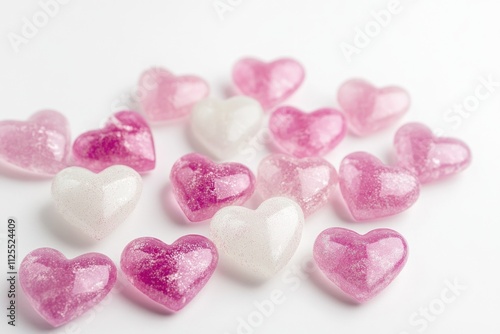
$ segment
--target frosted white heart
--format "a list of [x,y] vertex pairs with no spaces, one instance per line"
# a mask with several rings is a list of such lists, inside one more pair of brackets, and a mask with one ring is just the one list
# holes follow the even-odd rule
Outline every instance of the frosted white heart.
[[63,170],[56,175],[52,183],[52,196],[57,210],[67,222],[82,230],[86,234],[98,240],[108,235],[121,223],[127,218],[134,209],[140,197],[142,190],[142,178],[134,169],[121,165],[114,165],[96,174],[84,168],[76,167],[70,167]]
[[271,277],[287,264],[297,249],[301,238],[304,222],[304,215],[299,205],[292,200],[282,197],[274,197],[265,201],[254,211],[245,207],[233,206],[223,208],[212,218],[210,226],[211,237],[218,249],[222,260],[242,273],[256,279],[263,279]]
[[257,133],[259,131],[264,115],[262,108],[258,102],[252,98],[241,96],[237,96],[226,100],[209,99],[205,99],[199,102],[194,106],[192,111],[191,128],[193,137],[197,140],[199,144],[203,147],[214,157],[221,160],[229,158],[235,155],[244,148]]

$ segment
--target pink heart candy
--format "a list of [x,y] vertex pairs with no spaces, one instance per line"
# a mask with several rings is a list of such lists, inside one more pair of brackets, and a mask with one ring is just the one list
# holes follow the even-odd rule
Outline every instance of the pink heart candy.
[[138,238],[132,241],[126,246],[121,255],[121,269],[135,288],[154,301],[162,305],[171,311],[175,312],[180,310],[190,302],[206,284],[215,270],[218,262],[218,254],[215,245],[208,239],[199,235],[188,235],[180,238],[170,246],[155,238],[149,237]]
[[407,91],[402,88],[394,86],[378,88],[363,80],[357,79],[353,79],[344,83],[340,88],[338,92],[338,101],[342,109],[346,113],[351,131],[360,136],[368,135],[391,125],[406,113],[410,105],[410,97]]
[[305,76],[305,71],[301,64],[292,59],[285,58],[279,59],[269,63],[265,63],[253,58],[246,58],[237,62],[233,69],[233,82],[242,94],[254,98],[259,101],[264,109],[270,109],[282,102],[292,95],[301,85]]
[[64,116],[56,111],[44,110],[34,114],[25,122],[21,121],[7,120],[0,122],[0,160],[10,165],[31,173],[47,176],[51,176],[56,174],[61,170],[68,166],[68,160],[71,142],[70,135],[70,130],[68,122]]
[[99,172],[113,165],[124,165],[132,168],[139,172],[146,172],[154,169],[156,160],[153,137],[150,129],[144,118],[138,113],[131,111],[121,111],[110,117],[103,129],[95,130],[87,132],[79,136],[75,141],[73,145],[73,157],[77,165],[86,168],[95,172]]
[[331,194],[335,188],[338,182],[338,177],[335,168],[327,161],[322,158],[307,158],[299,159],[282,154],[272,154],[262,160],[258,168],[257,185],[257,191],[263,199],[281,196],[290,198],[299,204],[303,211],[306,217],[326,205]]
[[311,113],[305,113],[292,107],[286,106],[276,109],[272,114],[269,121],[269,129],[277,145],[285,152],[299,158],[318,156],[322,156],[329,152],[342,141],[346,134],[347,129],[345,116],[337,110],[326,108],[317,110]]
[[327,277],[331,281],[347,294],[359,302],[365,302],[373,297],[390,284],[403,268],[406,262],[408,254],[408,247],[404,238],[398,233],[389,229],[375,229],[364,235],[360,235],[353,231],[342,228],[330,228],[323,231],[317,238],[314,245],[313,254],[315,261],[320,269]]
[[468,167],[471,161],[471,153],[469,147],[463,142],[459,140],[451,138],[441,138],[435,137],[430,129],[423,124],[415,123],[410,123],[401,127],[397,132],[394,139],[394,144],[396,149],[399,166],[409,170],[415,174],[419,179],[421,183],[427,183],[459,172]]
[[349,210],[356,221],[367,221],[397,214],[409,208],[418,198],[420,190],[420,185],[418,179],[410,172],[403,168],[383,165],[381,161],[375,157],[365,152],[355,152],[345,157],[342,161],[339,170],[339,183],[341,192]]
[[49,323],[56,328],[76,318],[103,300],[113,287],[117,278],[117,270],[115,265],[107,256],[97,253],[88,253],[70,260],[66,259],[64,255],[55,249],[47,248],[40,248],[29,253],[22,262],[19,269],[20,284],[30,303],[37,312]]
[[237,163],[230,163],[216,164],[205,156],[195,153],[184,155],[173,166],[170,175],[173,191],[176,199],[179,205],[186,216],[191,222],[200,222],[211,218],[220,208],[231,205],[241,205],[247,201],[254,192],[255,184],[255,178],[252,172],[244,165]]
[[210,90],[208,84],[201,78],[193,75],[177,76],[166,70],[161,68],[151,68],[143,73],[139,80],[137,93],[142,110],[151,121],[165,121],[183,117],[189,114],[194,104],[208,96]]

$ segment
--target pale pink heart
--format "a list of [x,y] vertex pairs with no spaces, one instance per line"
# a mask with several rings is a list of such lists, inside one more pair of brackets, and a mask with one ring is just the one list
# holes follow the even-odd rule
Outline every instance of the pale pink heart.
[[22,262],[19,269],[19,278],[22,289],[26,295],[29,302],[36,311],[52,326],[57,327],[69,322],[81,315],[103,300],[113,287],[117,278],[117,270],[112,260],[103,254],[95,253],[88,253],[70,260],[66,259],[64,255],[55,249],[47,248],[40,248],[29,253]]
[[408,247],[404,238],[398,233],[389,229],[375,229],[364,235],[360,235],[353,231],[342,228],[329,228],[321,233],[316,239],[313,250],[314,259],[320,269],[327,277],[331,281],[347,294],[359,302],[365,302],[373,297],[390,284],[403,268],[407,260],[408,254]]
[[373,220],[397,214],[411,207],[417,201],[420,191],[420,184],[417,178],[409,171],[400,167],[389,166],[385,165],[378,159],[370,154],[363,152],[355,152],[345,157],[342,161],[339,170],[339,184],[342,195],[353,218],[357,221],[366,221]]
[[349,124],[350,130],[357,135],[362,136],[368,135],[392,125],[408,111],[410,104],[410,97],[407,91],[400,87],[392,86],[382,88],[378,88],[363,80],[359,79],[353,79],[344,83],[338,90],[338,101],[341,107],[346,114]]
[[151,68],[143,73],[139,81],[137,94],[142,111],[146,114],[147,118],[152,121],[165,121],[180,118],[189,114],[194,104],[208,96],[210,91],[209,86],[206,81],[199,77],[191,75],[176,76],[167,70],[160,68]]
[[347,128],[345,116],[337,110],[328,108],[320,109],[310,113],[305,113],[295,108],[287,106],[277,108],[272,114],[269,121],[269,129],[276,144],[285,152],[299,158],[308,157],[322,156],[328,153],[342,141],[346,134]]
[[170,311],[175,312],[180,310],[186,306],[199,292],[206,284],[215,270],[218,262],[218,253],[214,244],[208,239],[200,235],[186,235],[175,241],[172,245],[168,245],[155,238],[149,237],[144,237],[133,240],[124,248],[121,257],[121,268],[127,278],[135,288],[152,300],[162,305]]
[[26,121],[5,120],[0,122],[0,160],[13,167],[21,169],[27,172],[44,176],[51,176],[68,166],[68,160],[71,146],[70,129],[68,122],[64,116],[58,112],[50,110],[44,110],[34,114]]
[[272,154],[262,160],[259,166],[257,180],[257,191],[263,199],[280,196],[287,197],[293,200],[299,204],[303,211],[306,217],[326,205],[330,196],[334,190],[338,182],[338,177],[335,168],[327,161],[322,158],[306,158],[300,159],[282,154]]
[[131,111],[123,111],[113,114],[102,129],[89,131],[79,136],[75,141],[73,145],[73,155],[76,165],[86,168],[95,172],[99,172],[113,165],[124,165],[132,168],[139,172],[146,172],[154,169],[156,161],[155,151],[153,137],[149,126],[145,120],[139,113]]
[[219,164],[215,163],[206,157],[196,153],[190,153],[177,160],[171,169],[170,178],[174,195],[180,207],[190,222],[201,222],[211,218],[220,208],[232,205],[243,205],[252,195],[255,188],[255,178],[250,169],[243,165],[238,163],[223,163]]
[[401,127],[397,132],[394,139],[394,143],[397,153],[398,165],[413,172],[419,179],[421,183],[425,183],[440,179],[450,175],[458,173],[468,167],[471,161],[471,153],[469,148],[464,142],[453,138],[435,137],[432,132],[427,126],[417,123],[410,123]]
[[266,63],[256,59],[250,58],[244,58],[237,62],[232,70],[233,81],[239,91],[243,94],[251,97],[259,101],[264,109],[270,109],[284,101],[289,97],[299,88],[303,81],[305,76],[305,71],[301,64],[292,59],[286,58],[279,59],[269,63]]

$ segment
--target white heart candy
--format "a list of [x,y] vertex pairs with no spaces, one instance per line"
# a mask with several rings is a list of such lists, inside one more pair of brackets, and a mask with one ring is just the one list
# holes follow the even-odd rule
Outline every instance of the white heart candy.
[[52,184],[52,196],[57,210],[66,221],[80,229],[85,233],[98,240],[103,238],[109,234],[121,223],[125,220],[134,209],[140,197],[142,190],[142,178],[134,169],[121,165],[114,165],[96,174],[84,168],[76,167],[71,167],[61,170],[54,178]]
[[206,99],[199,102],[194,106],[192,111],[191,128],[194,138],[212,155],[216,158],[223,160],[232,157],[244,148],[260,129],[264,113],[260,103],[251,98],[242,96],[236,96],[226,100]]
[[241,272],[256,279],[265,279],[275,274],[287,264],[297,249],[301,238],[304,222],[304,215],[299,205],[290,199],[282,197],[273,197],[263,202],[255,211],[244,207],[232,206],[223,208],[211,219],[210,230],[211,238],[218,248],[222,261],[226,261]]

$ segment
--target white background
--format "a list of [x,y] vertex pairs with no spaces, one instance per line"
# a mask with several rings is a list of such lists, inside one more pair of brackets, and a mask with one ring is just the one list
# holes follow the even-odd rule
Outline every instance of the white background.
[[[337,168],[342,157],[353,151],[366,150],[389,162],[393,159],[392,137],[398,126],[408,121],[419,121],[469,143],[474,156],[472,166],[459,176],[423,187],[420,198],[410,210],[379,222],[350,223],[340,202],[335,200],[308,220],[299,250],[286,269],[261,285],[247,285],[219,269],[198,296],[177,315],[164,315],[153,305],[138,298],[131,288],[118,289],[102,304],[69,325],[52,331],[27,303],[21,292],[18,296],[17,327],[8,333],[109,333],[163,332],[168,333],[237,333],[238,317],[247,319],[256,309],[253,303],[268,299],[273,289],[281,290],[286,298],[259,327],[250,329],[256,333],[448,333],[500,333],[498,316],[500,293],[498,276],[500,251],[498,202],[500,159],[498,122],[500,118],[500,86],[468,115],[447,114],[453,106],[471,100],[482,77],[500,81],[499,1],[495,0],[441,0],[401,1],[401,10],[349,63],[340,48],[341,42],[352,44],[358,26],[361,30],[373,19],[370,13],[387,7],[389,1],[273,0],[231,0],[235,7],[221,19],[210,0],[156,1],[70,1],[32,38],[15,53],[8,38],[9,33],[21,34],[24,16],[29,19],[41,9],[37,1],[2,1],[0,7],[0,73],[1,119],[24,120],[37,110],[49,108],[63,112],[70,121],[73,138],[85,131],[99,127],[106,118],[127,100],[125,96],[134,86],[141,72],[152,66],[163,66],[178,74],[194,73],[210,82],[213,97],[224,97],[230,84],[231,67],[238,58],[248,55],[270,60],[286,55],[300,60],[308,71],[305,83],[288,103],[307,110],[336,105],[336,91],[343,80],[361,76],[378,85],[397,84],[407,88],[412,97],[412,108],[400,123],[370,138],[349,137],[327,157]],[[8,215],[18,218],[19,260],[33,249],[52,246],[71,258],[90,251],[102,252],[118,263],[122,248],[135,237],[154,236],[168,243],[187,233],[208,234],[208,224],[186,225],[177,206],[164,203],[170,169],[176,159],[192,150],[183,122],[153,127],[157,154],[157,168],[144,177],[144,193],[134,214],[109,237],[94,243],[63,223],[51,207],[50,180],[35,180],[0,174],[0,217],[4,233]],[[364,233],[379,226],[395,229],[407,238],[411,253],[405,269],[387,289],[364,305],[351,305],[334,290],[326,287],[317,273],[302,278],[289,270],[310,259],[313,240],[323,230],[336,225]],[[440,306],[441,293],[455,280],[465,288],[441,313],[426,320],[420,314],[426,308]],[[6,280],[1,280],[1,331],[5,333]],[[269,150],[256,145],[257,158],[242,161],[254,170]],[[5,238],[1,247],[5,253]]]

